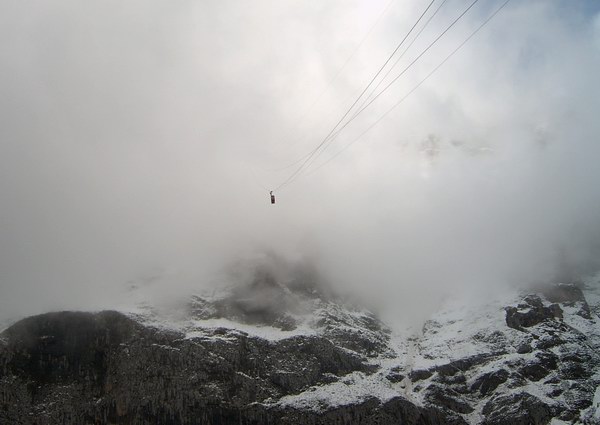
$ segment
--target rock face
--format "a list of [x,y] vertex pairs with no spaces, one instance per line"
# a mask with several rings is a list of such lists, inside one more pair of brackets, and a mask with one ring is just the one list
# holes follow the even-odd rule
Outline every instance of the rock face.
[[563,312],[558,304],[552,304],[549,306],[545,306],[539,296],[531,295],[522,300],[525,301],[516,307],[506,307],[506,324],[515,329],[521,330],[525,327],[529,327],[537,325],[545,321],[563,317]]
[[502,396],[496,397],[486,403],[483,409],[483,413],[486,417],[484,424],[489,425],[541,425],[549,423],[553,416],[551,408],[537,398],[527,393],[519,393],[508,396]]
[[0,336],[0,424],[14,424],[345,424],[548,424],[552,418],[598,424],[594,395],[599,385],[600,319],[595,315],[585,318],[578,313],[587,303],[583,292],[562,287],[551,300],[537,295],[524,296],[513,305],[487,306],[477,313],[447,308],[428,322],[421,333],[407,338],[396,336],[372,314],[300,285],[282,285],[267,273],[257,277],[250,286],[213,299],[194,297],[178,320],[160,320],[154,314],[61,312],[27,318],[6,329]]

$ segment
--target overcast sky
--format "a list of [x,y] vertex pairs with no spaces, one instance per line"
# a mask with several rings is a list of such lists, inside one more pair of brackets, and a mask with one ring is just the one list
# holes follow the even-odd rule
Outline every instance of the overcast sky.
[[[226,264],[267,250],[287,258],[311,260],[335,285],[398,297],[416,287],[434,289],[467,283],[486,285],[553,280],[559,274],[594,270],[600,257],[600,13],[600,3],[592,0],[513,1],[425,83],[374,128],[323,167],[307,173],[277,193],[277,205],[270,206],[267,192],[284,181],[295,168],[284,168],[312,150],[348,108],[428,4],[425,0],[388,0],[214,0],[210,1],[102,0],[7,0],[0,2],[0,320],[60,308],[94,308],[112,303],[130,282],[157,276],[162,293],[193,290]],[[397,82],[345,130],[314,163],[317,167],[350,143],[419,82],[503,2],[482,0]],[[396,75],[471,2],[448,0],[391,74]]]

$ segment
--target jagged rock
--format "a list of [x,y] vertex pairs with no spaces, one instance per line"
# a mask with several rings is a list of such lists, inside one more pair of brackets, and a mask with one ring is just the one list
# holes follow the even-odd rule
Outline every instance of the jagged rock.
[[437,372],[442,375],[448,376],[456,374],[458,372],[464,372],[474,367],[474,366],[483,364],[490,360],[494,355],[485,353],[468,357],[435,367],[433,370]]
[[498,386],[507,381],[509,376],[509,372],[503,369],[495,371],[486,373],[482,375],[475,379],[474,383],[470,387],[472,391],[479,391],[483,395],[487,395],[493,392]]
[[506,307],[506,324],[510,327],[521,331],[525,327],[531,327],[548,320],[562,319],[563,315],[563,311],[558,304],[553,304],[547,307],[544,306],[542,300],[537,296],[527,296],[524,301],[527,303],[521,304],[517,307]]
[[433,374],[433,372],[429,370],[423,369],[419,370],[413,370],[409,373],[409,377],[412,382],[416,382],[422,380],[424,380],[430,378]]
[[566,342],[561,336],[564,332],[564,327],[562,330],[558,329],[555,332],[553,328],[557,328],[557,326],[551,326],[557,324],[546,324],[546,328],[544,333],[539,337],[535,343],[535,348],[538,350],[542,350],[546,351],[551,348],[560,346]]
[[579,305],[580,307],[577,313],[580,316],[586,319],[591,319],[591,312],[590,307],[580,286],[573,284],[558,284],[545,287],[543,291],[545,296],[550,302],[557,303],[562,303],[570,306]]
[[376,356],[388,350],[389,334],[389,330],[382,325],[374,316],[368,314],[354,315],[340,309],[334,309],[330,312],[319,312],[319,318],[316,323],[317,327],[322,329],[323,334],[329,339],[343,347],[357,352],[369,357]]
[[517,346],[516,350],[518,354],[524,354],[532,352],[533,349],[529,343],[523,342]]
[[402,381],[405,379],[405,375],[402,373],[402,369],[399,367],[395,367],[391,368],[389,373],[386,375],[386,379],[391,382],[393,383],[397,383]]
[[[547,395],[551,397],[557,397],[561,395],[564,391],[562,388],[558,387],[551,387],[550,391],[547,392]],[[547,384],[550,382],[546,381],[545,380],[545,384]]]
[[462,400],[460,394],[459,394],[451,389],[434,385],[430,385],[425,392],[425,400],[429,402],[432,406],[442,407],[458,413],[467,414],[473,412],[473,408],[469,404]]
[[568,410],[564,410],[558,414],[558,419],[559,419],[563,421],[575,422],[579,415],[577,410],[572,410],[566,409]]
[[597,388],[600,383],[597,379],[587,379],[589,380],[570,381],[568,391],[565,392],[564,399],[568,407],[567,409],[581,411],[586,409],[592,405],[594,397],[594,389]]
[[484,406],[482,412],[485,417],[483,424],[488,425],[544,425],[549,423],[552,418],[552,411],[551,407],[532,395],[524,393],[495,397]]
[[549,371],[537,362],[533,361],[527,363],[518,370],[520,374],[527,378],[528,380],[533,381],[538,381],[548,375]]
[[592,319],[591,309],[590,308],[586,301],[584,302],[577,314],[581,317],[589,320]]
[[551,352],[547,351],[545,352],[537,352],[535,359],[529,361],[518,369],[519,373],[530,381],[538,381],[545,377],[553,370],[557,369],[557,356]]
[[453,389],[462,393],[466,392],[467,389],[466,384],[466,378],[464,373],[460,372],[452,375],[437,374],[433,381],[442,383],[446,385],[452,386]]
[[516,372],[510,373],[507,383],[508,388],[513,389],[521,388],[527,384],[527,380],[519,373],[515,371]]
[[560,369],[560,376],[564,379],[574,380],[577,379],[582,379],[589,375],[589,373],[586,369],[581,363],[575,362],[562,362]]

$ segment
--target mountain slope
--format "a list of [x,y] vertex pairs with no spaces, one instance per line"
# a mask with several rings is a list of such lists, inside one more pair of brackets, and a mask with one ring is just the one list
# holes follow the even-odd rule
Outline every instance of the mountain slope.
[[212,297],[194,296],[178,314],[165,315],[150,309],[133,312],[57,312],[26,318],[7,329],[0,336],[0,423],[47,424],[61,423],[178,424],[495,424],[598,423],[600,368],[600,321],[594,280],[584,292],[576,285],[552,285],[535,294],[514,293],[482,302],[466,298],[449,300],[417,333],[385,326],[375,315],[311,285],[283,284],[268,273],[261,273],[249,284]]

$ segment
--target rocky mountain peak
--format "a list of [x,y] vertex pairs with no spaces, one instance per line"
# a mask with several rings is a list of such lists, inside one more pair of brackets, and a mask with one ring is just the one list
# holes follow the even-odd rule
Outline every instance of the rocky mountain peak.
[[598,423],[600,344],[600,319],[594,311],[599,298],[591,286],[554,285],[533,293],[510,293],[496,300],[462,303],[460,299],[448,300],[420,329],[410,330],[383,322],[373,313],[330,297],[321,297],[296,282],[292,284],[267,269],[259,269],[247,283],[219,294],[192,296],[183,314],[162,317],[152,310],[144,312],[59,312],[30,317],[16,323],[2,333],[0,341],[0,423],[47,424],[61,423],[170,424],[480,424],[542,424],[567,422]]

